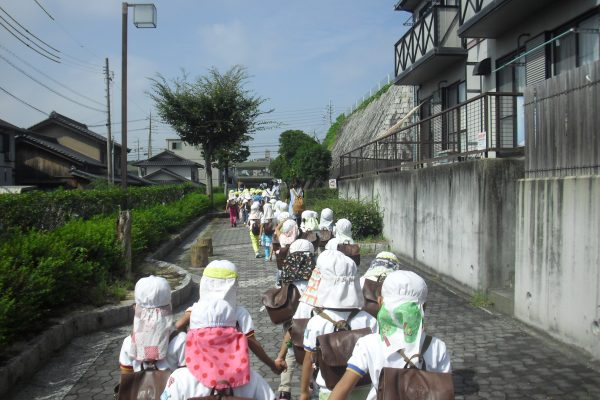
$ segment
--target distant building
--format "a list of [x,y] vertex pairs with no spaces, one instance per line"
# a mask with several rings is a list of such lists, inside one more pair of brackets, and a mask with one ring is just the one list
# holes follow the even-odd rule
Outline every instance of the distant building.
[[[55,140],[60,145],[71,149],[83,155],[95,160],[106,167],[107,163],[107,139],[104,137],[92,131],[84,124],[53,111],[48,118],[34,125],[28,129],[41,135]],[[121,145],[113,142],[114,153],[115,177],[121,174]]]
[[243,183],[247,187],[257,187],[262,183],[266,183],[270,184],[273,179],[270,169],[270,160],[266,159],[260,159],[258,160],[252,160],[236,164],[231,169],[231,174],[235,184],[238,186]]
[[15,135],[22,130],[21,129],[5,121],[0,120],[0,186],[9,186],[14,185],[15,151]]
[[[202,152],[201,146],[193,146],[186,143],[180,139],[166,139],[167,145],[167,150],[181,157],[194,162],[199,165],[198,170],[198,182],[206,185],[207,181],[206,175],[205,162]],[[219,169],[212,167],[212,176],[213,186],[221,186],[223,183],[222,173]]]
[[138,167],[138,173],[140,177],[158,184],[192,183],[198,185],[205,185],[198,180],[198,170],[204,168],[199,164],[182,157],[169,150],[166,150],[146,160],[140,161],[131,164]]

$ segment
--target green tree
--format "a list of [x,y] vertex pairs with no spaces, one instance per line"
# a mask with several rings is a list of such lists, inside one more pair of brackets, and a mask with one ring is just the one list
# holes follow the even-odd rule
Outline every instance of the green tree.
[[284,132],[280,135],[279,144],[280,144],[278,156],[270,163],[270,169],[275,177],[283,180],[289,187],[296,178],[307,188],[324,181],[328,178],[329,170],[331,163],[331,153],[322,145],[313,138],[302,131],[298,130],[289,130]]
[[215,159],[216,161],[213,166],[224,171],[224,181],[225,179],[224,187],[225,195],[228,191],[229,169],[232,165],[246,161],[250,155],[250,151],[247,145],[239,143],[228,148],[220,148],[215,153]]
[[196,146],[201,146],[204,159],[207,178],[207,193],[212,200],[212,166],[215,161],[215,154],[221,149],[226,149],[238,146],[249,138],[250,134],[267,128],[271,122],[258,120],[260,116],[271,111],[261,111],[260,107],[266,100],[245,89],[248,79],[248,75],[244,67],[236,65],[223,74],[215,68],[211,68],[206,76],[201,76],[191,82],[185,72],[181,76],[168,82],[160,73],[152,82],[150,97],[154,100],[159,116],[172,127],[184,142]]

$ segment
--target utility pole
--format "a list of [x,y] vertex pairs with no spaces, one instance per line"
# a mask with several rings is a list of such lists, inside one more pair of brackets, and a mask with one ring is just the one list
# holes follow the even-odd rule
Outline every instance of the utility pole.
[[110,83],[111,79],[110,77],[109,62],[108,58],[105,58],[105,65],[106,87],[107,113],[107,151],[106,155],[107,169],[107,180],[109,184],[113,183],[112,176],[113,176],[112,171],[113,167],[112,160],[112,144],[111,121],[110,98]]
[[152,141],[151,143],[152,137],[152,118],[151,113],[150,111],[149,124],[149,129],[148,144],[148,148],[147,157],[149,160],[152,156]]
[[137,161],[141,160],[140,159],[140,151],[139,142],[139,138],[137,138]]

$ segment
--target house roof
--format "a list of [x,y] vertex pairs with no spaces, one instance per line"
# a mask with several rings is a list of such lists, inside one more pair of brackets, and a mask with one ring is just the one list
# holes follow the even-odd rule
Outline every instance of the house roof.
[[[102,143],[106,143],[107,139],[103,136],[92,131],[88,129],[87,125],[84,124],[67,117],[54,111],[52,111],[48,118],[30,127],[29,130],[35,131],[50,124],[57,124],[71,130],[93,139]],[[114,146],[119,148],[122,146],[114,141]]]
[[176,180],[187,183],[191,183],[195,185],[203,185],[203,184],[196,182],[195,182],[172,171],[164,168],[162,168],[149,174],[145,176],[144,175],[144,179],[151,180],[156,177],[162,174],[168,175]]
[[203,169],[202,165],[182,157],[168,150],[165,150],[160,153],[154,156],[147,160],[144,160],[133,163],[133,165],[141,167],[152,166],[195,166]]
[[[106,176],[94,174],[80,170],[75,168],[71,168],[70,173],[75,176],[90,180],[106,180]],[[129,183],[143,185],[141,184],[150,185],[155,185],[156,183],[145,179],[133,174],[127,174],[127,179]],[[116,184],[121,182],[120,177],[116,176],[114,180]]]
[[23,129],[16,126],[4,120],[0,119],[0,128],[2,128],[15,131],[22,131]]
[[31,132],[21,130],[21,132],[15,136],[15,140],[19,141],[23,141],[40,148],[44,149],[61,156],[80,163],[100,167],[104,167],[104,164],[92,158],[86,156],[65,146],[61,145],[53,139]]

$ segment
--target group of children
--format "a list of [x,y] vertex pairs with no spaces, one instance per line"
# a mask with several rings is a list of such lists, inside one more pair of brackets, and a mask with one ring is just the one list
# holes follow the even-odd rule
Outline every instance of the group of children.
[[[151,276],[140,280],[135,287],[136,302],[133,333],[123,341],[120,358],[122,374],[141,370],[145,364],[151,362],[159,369],[173,370],[162,396],[163,400],[208,396],[215,390],[231,389],[234,396],[255,399],[291,399],[293,383],[300,381],[299,399],[376,399],[380,373],[384,367],[406,368],[408,358],[418,367],[427,365],[427,371],[451,372],[451,365],[444,342],[434,337],[427,341],[426,350],[421,354],[426,337],[424,330],[427,290],[426,282],[415,273],[404,270],[394,253],[385,252],[379,253],[363,276],[359,276],[356,262],[337,249],[340,243],[353,243],[350,220],[340,219],[334,225],[333,212],[329,209],[321,210],[320,217],[312,211],[303,213],[300,227],[287,211],[286,203],[265,201],[262,205],[258,201],[251,204],[248,222],[254,253],[259,254],[252,236],[259,236],[265,249],[265,258],[272,257],[269,247],[275,235],[281,248],[287,247],[287,253],[278,275],[278,285],[291,284],[297,288],[301,297],[292,319],[284,324],[282,341],[275,359],[271,359],[255,336],[252,317],[246,309],[237,303],[238,271],[233,263],[223,260],[212,261],[204,270],[200,282],[199,299],[178,322],[173,323],[170,302],[170,288],[164,279]],[[358,340],[347,363],[346,372],[335,386],[328,385],[320,370],[315,369],[316,354],[319,349],[318,337],[335,331],[345,321],[350,330],[365,329],[366,334]],[[261,376],[250,368],[249,351],[253,353],[275,373],[282,375],[277,397]],[[363,288],[367,281],[383,282],[378,302],[380,309],[373,315],[363,310],[365,303]],[[334,235],[321,250],[308,240],[299,237],[311,229],[315,231],[331,231]],[[356,386],[367,374],[372,379],[368,386]],[[253,221],[260,221],[258,233],[253,232]],[[300,329],[300,344],[294,341],[294,333]],[[298,353],[304,357],[298,365]],[[306,328],[298,328],[302,320]]]

